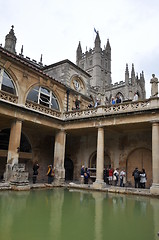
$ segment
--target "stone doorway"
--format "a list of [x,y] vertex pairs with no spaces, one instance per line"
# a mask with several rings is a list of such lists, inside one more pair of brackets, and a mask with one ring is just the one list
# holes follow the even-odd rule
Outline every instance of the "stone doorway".
[[0,183],[3,179],[3,175],[5,171],[7,162],[7,157],[4,157],[0,156]]
[[66,181],[73,180],[74,166],[73,162],[70,158],[66,157],[68,158],[65,158],[64,166],[65,170],[65,179]]
[[[90,176],[93,182],[96,180],[96,164],[97,152],[94,152],[90,157],[88,167],[90,171]],[[111,164],[111,160],[108,154],[106,153],[104,153],[104,169],[108,168]],[[103,174],[104,176],[104,171]]]
[[152,182],[152,153],[149,149],[141,148],[139,149],[137,149],[130,153],[127,160],[127,179],[128,183],[132,186],[134,186],[134,176],[133,178],[132,173],[137,166],[139,170],[140,171],[141,171],[143,167],[145,169],[147,177],[147,181],[146,186],[148,188],[151,186]]

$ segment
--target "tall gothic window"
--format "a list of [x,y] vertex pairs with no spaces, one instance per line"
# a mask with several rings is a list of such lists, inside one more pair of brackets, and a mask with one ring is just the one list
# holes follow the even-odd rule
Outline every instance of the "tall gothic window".
[[37,87],[35,87],[28,93],[27,100],[29,100],[45,106],[56,110],[59,110],[59,105],[56,97],[53,93],[53,92],[43,87],[35,86]]
[[16,93],[16,92],[13,81],[12,80],[8,73],[2,68],[0,68],[0,90],[3,90],[4,91],[15,95]]

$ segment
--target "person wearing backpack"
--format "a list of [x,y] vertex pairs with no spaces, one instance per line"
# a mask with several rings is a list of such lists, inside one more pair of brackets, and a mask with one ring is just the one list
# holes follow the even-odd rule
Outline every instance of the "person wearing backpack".
[[133,177],[134,175],[135,188],[140,188],[140,173],[137,167],[136,167],[132,174]]

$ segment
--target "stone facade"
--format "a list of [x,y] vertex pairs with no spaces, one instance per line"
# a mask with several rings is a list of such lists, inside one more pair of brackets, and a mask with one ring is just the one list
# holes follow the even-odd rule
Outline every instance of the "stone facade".
[[[126,66],[125,83],[120,83],[112,86],[109,78],[107,82],[109,86],[104,86],[111,89],[111,94],[120,93],[122,88],[125,101],[128,95],[128,101],[113,105],[104,102],[105,93],[101,92],[92,85],[92,76],[74,64],[67,60],[48,66],[43,66],[42,61],[38,64],[21,55],[12,52],[7,48],[0,47],[0,156],[0,170],[1,178],[6,177],[2,180],[17,184],[27,183],[27,178],[32,182],[33,171],[32,166],[37,161],[39,165],[37,182],[47,182],[47,168],[51,163],[55,168],[55,176],[54,183],[59,184],[65,181],[80,181],[80,169],[83,164],[90,169],[91,174],[91,178],[94,188],[104,187],[103,172],[110,164],[112,168],[126,169],[127,186],[134,186],[134,181],[132,176],[132,172],[136,166],[140,169],[145,168],[147,175],[147,179],[146,188],[151,186],[151,190],[154,194],[159,193],[159,179],[157,174],[159,170],[159,156],[158,151],[159,137],[159,100],[158,96],[145,100],[140,87],[144,85],[144,77],[142,72],[140,79],[137,80],[133,70],[131,74],[131,85],[127,67]],[[137,101],[130,101],[129,90],[134,91],[132,87],[138,91],[142,97]],[[102,103],[96,107],[88,108],[88,105],[99,95],[104,98]],[[14,168],[20,164],[24,164],[26,168],[21,171]],[[92,75],[98,77],[98,68]],[[95,47],[100,44],[99,38]],[[74,108],[78,105],[79,108]]]
[[79,43],[76,53],[76,64],[91,75],[90,82],[91,87],[90,92],[95,98],[97,97],[101,99],[103,95],[105,103],[110,102],[110,98],[120,95],[123,101],[126,100],[132,100],[136,91],[140,99],[144,99],[146,98],[144,74],[142,70],[142,72],[139,76],[135,74],[134,64],[132,64],[131,75],[129,72],[128,66],[126,63],[125,77],[124,81],[120,81],[112,85],[111,68],[111,49],[110,44],[108,39],[106,46],[102,51],[100,37],[98,31],[95,40],[94,48],[89,50],[84,53],[82,52],[81,43]]

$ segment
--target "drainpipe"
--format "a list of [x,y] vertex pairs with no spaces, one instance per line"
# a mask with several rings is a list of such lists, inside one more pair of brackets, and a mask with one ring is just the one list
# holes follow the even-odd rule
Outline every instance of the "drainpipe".
[[70,90],[68,88],[66,92],[67,96],[67,110],[68,112],[69,104],[69,96]]

